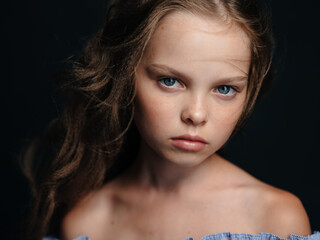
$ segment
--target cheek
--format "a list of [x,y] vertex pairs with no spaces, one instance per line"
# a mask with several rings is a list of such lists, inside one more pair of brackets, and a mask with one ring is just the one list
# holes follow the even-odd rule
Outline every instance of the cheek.
[[241,115],[244,108],[245,97],[240,97],[242,98],[237,100],[231,103],[218,104],[214,104],[213,111],[212,109],[212,114],[210,114],[212,121],[214,121],[216,125],[223,127],[231,128],[235,126],[237,123]]
[[235,128],[236,125],[241,114],[241,110],[240,112],[239,109],[235,108],[231,108],[227,110],[229,111],[217,111],[216,113],[210,120],[212,124],[211,132],[212,134],[210,135],[213,140],[214,146],[215,151],[221,147],[227,142]]
[[176,111],[176,105],[172,104],[162,96],[158,96],[155,92],[144,92],[144,94],[137,93],[136,97],[135,108],[135,121],[139,129],[147,129],[155,133],[158,131],[162,131],[163,127],[172,124],[172,119],[174,119],[174,113],[178,111]]
[[235,127],[242,113],[244,107],[245,97],[244,95],[243,97],[231,104],[215,104],[214,109],[210,117],[210,120],[212,124],[212,134],[220,139],[218,141],[220,146],[220,147],[228,140],[234,130]]

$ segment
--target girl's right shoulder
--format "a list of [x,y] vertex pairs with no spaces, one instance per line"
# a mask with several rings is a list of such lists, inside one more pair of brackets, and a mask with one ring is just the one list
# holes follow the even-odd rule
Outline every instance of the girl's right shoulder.
[[93,237],[105,233],[101,230],[104,230],[107,222],[111,221],[111,219],[115,196],[116,194],[114,193],[113,184],[107,184],[100,189],[91,192],[74,206],[66,215],[63,219],[61,225],[61,230],[63,239],[74,239],[80,236],[85,235]]

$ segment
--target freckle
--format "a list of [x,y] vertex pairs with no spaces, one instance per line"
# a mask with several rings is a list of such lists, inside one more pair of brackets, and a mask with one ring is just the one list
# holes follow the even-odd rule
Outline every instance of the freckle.
[[150,230],[149,235],[153,235],[153,232],[151,231]]
[[111,225],[114,225],[116,223],[113,221],[111,221]]

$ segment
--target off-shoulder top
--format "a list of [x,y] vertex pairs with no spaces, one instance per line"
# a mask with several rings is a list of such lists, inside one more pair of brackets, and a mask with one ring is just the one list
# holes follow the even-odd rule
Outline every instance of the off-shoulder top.
[[[305,237],[292,234],[289,238],[284,239],[270,233],[261,233],[258,235],[248,234],[242,233],[238,233],[222,232],[224,233],[220,233],[208,235],[200,239],[203,240],[320,240],[320,232],[316,232],[313,234]],[[80,237],[73,239],[76,240],[90,240],[90,238],[86,236],[80,236]],[[59,240],[56,238],[46,237],[42,239],[45,240]],[[195,240],[191,237],[188,237],[183,240]]]

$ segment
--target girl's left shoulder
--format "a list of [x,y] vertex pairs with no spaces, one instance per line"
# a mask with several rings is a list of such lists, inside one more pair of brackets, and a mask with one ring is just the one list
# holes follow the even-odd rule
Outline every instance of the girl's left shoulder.
[[257,179],[245,171],[227,161],[223,161],[230,176],[236,176],[233,180],[231,186],[237,186],[233,189],[239,189],[239,194],[238,195],[241,199],[240,203],[243,208],[248,208],[248,217],[252,220],[252,224],[257,232],[268,232],[285,238],[292,234],[303,236],[311,235],[311,230],[308,217],[302,203],[298,197],[288,191],[277,188],[261,181]]
[[257,192],[261,196],[257,196],[258,202],[257,217],[261,219],[264,229],[268,229],[268,231],[280,236],[286,236],[289,234],[294,234],[304,236],[311,234],[310,223],[306,212],[304,208],[302,203],[298,197],[291,193],[287,191],[280,189],[274,187],[262,182],[260,187],[258,187]]

